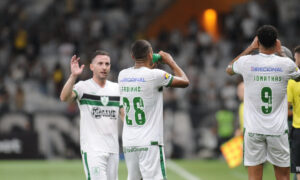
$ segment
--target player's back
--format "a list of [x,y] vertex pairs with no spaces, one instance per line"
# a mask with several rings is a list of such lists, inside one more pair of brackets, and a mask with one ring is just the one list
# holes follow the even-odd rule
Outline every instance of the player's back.
[[238,68],[239,73],[243,75],[245,86],[245,95],[244,99],[245,107],[244,113],[245,121],[245,126],[249,132],[278,135],[284,132],[287,128],[287,98],[286,91],[288,79],[291,78],[295,69],[294,63],[288,58],[280,57],[273,54],[272,55],[261,54],[254,55],[250,55],[242,57],[233,66]]
[[161,70],[157,69],[151,69],[144,67],[139,68],[129,68],[121,71],[119,75],[119,84],[121,96],[121,101],[123,102],[125,114],[125,117],[123,129],[123,146],[145,146],[149,145],[153,143],[163,144],[163,99],[162,92],[163,86],[167,84],[171,76],[167,73]]

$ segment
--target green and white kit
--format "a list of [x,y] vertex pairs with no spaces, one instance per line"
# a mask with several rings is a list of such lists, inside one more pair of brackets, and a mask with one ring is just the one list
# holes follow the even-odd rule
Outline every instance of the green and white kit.
[[[155,177],[155,179],[165,179],[165,167],[163,151],[163,86],[168,86],[172,83],[173,77],[172,75],[162,70],[156,69],[150,69],[145,67],[137,68],[132,67],[121,71],[118,79],[121,97],[121,102],[123,105],[125,113],[125,117],[123,129],[123,146],[125,158],[128,169],[128,179],[140,179],[140,175],[142,175],[143,179],[147,179]],[[135,172],[139,169],[139,173]],[[156,171],[156,175],[152,173]],[[152,165],[151,169],[148,168]]]
[[287,122],[287,84],[289,79],[295,79],[299,77],[300,73],[295,63],[290,59],[286,57],[282,57],[272,54],[270,55],[259,53],[260,54],[243,56],[233,63],[233,68],[234,72],[242,75],[244,80],[245,87],[244,98],[244,166],[254,166],[262,163],[267,160],[273,164],[282,167],[288,167],[290,163],[289,147],[287,131],[288,127]]
[[76,100],[80,110],[80,143],[83,161],[87,178],[96,179],[100,177],[106,177],[113,180],[117,179],[119,155],[118,130],[118,122],[120,103],[120,96],[118,84],[107,80],[105,85],[102,89],[93,79],[87,79],[89,80],[79,82],[75,85],[73,91],[77,94]]
[[249,132],[261,134],[276,135],[281,135],[288,129],[287,122],[287,83],[289,79],[294,79],[300,76],[300,73],[295,63],[290,58],[273,55],[275,54],[269,55],[260,53],[256,55],[249,55],[240,57],[233,65],[234,72],[242,75],[245,83],[244,102],[244,126],[247,130]]

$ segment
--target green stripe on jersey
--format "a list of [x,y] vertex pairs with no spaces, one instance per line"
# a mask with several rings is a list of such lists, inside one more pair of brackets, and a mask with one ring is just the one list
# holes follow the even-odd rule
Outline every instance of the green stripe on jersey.
[[75,90],[72,91],[76,94],[75,100],[76,99],[78,98],[78,92]]
[[172,74],[171,77],[171,78],[167,86],[165,87],[169,87],[172,83],[174,77],[173,76]]
[[[79,101],[80,105],[85,105],[83,104],[91,105],[100,106],[104,106],[101,101],[97,101],[91,100],[82,99],[80,100]],[[107,105],[105,106],[114,106],[119,107],[119,102],[113,101],[109,101]]]

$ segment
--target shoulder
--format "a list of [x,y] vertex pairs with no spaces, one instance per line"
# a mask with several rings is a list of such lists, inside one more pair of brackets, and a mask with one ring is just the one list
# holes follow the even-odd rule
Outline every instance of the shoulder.
[[167,73],[166,71],[159,69],[151,69],[151,73],[155,74],[156,75],[162,75],[163,73],[163,75]]
[[289,80],[288,81],[288,87],[290,87],[294,85],[295,83],[296,85],[296,81],[292,79],[291,79]]
[[85,86],[91,82],[91,79],[86,79],[88,80],[81,80],[76,83],[75,86]]
[[125,69],[124,69],[119,72],[119,74],[122,74],[128,72],[134,68],[130,67]]
[[242,56],[237,60],[240,61],[250,60],[255,57],[257,55],[245,55],[243,56]]
[[119,87],[118,83],[107,80],[108,87],[109,86],[112,88],[119,88]]
[[255,59],[254,57],[256,56],[254,55],[246,55],[239,57],[239,59],[237,61],[236,60],[234,64],[239,65],[239,66],[244,64],[246,62],[251,62],[252,59]]
[[294,64],[294,61],[291,59],[287,57],[284,57],[276,55],[275,56],[277,59],[278,60],[285,64],[291,65],[289,64]]

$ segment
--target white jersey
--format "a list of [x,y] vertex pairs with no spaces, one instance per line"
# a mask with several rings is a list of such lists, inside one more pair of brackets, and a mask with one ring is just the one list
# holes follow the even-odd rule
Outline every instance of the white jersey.
[[233,71],[242,75],[244,80],[245,87],[244,100],[244,126],[248,132],[271,135],[279,135],[284,133],[288,129],[287,122],[287,83],[289,79],[299,77],[300,73],[295,63],[290,59],[286,57],[280,57],[273,54],[269,55],[261,53],[255,55],[249,55],[240,57],[233,65]]
[[163,91],[163,86],[167,86],[171,84],[173,79],[173,76],[162,70],[156,69],[150,69],[145,67],[137,68],[132,67],[121,71],[118,78],[119,86],[120,86],[121,102],[124,106],[125,116],[123,130],[123,146],[145,146],[158,144],[163,146],[163,96],[162,89]]
[[118,134],[119,101],[120,99],[119,87],[118,84],[107,80],[104,88],[100,87],[93,79],[87,79],[89,80],[79,82],[75,85],[73,90],[77,95],[76,99],[80,110],[80,141],[81,149],[86,152],[95,151],[107,152],[112,153],[119,153]]

